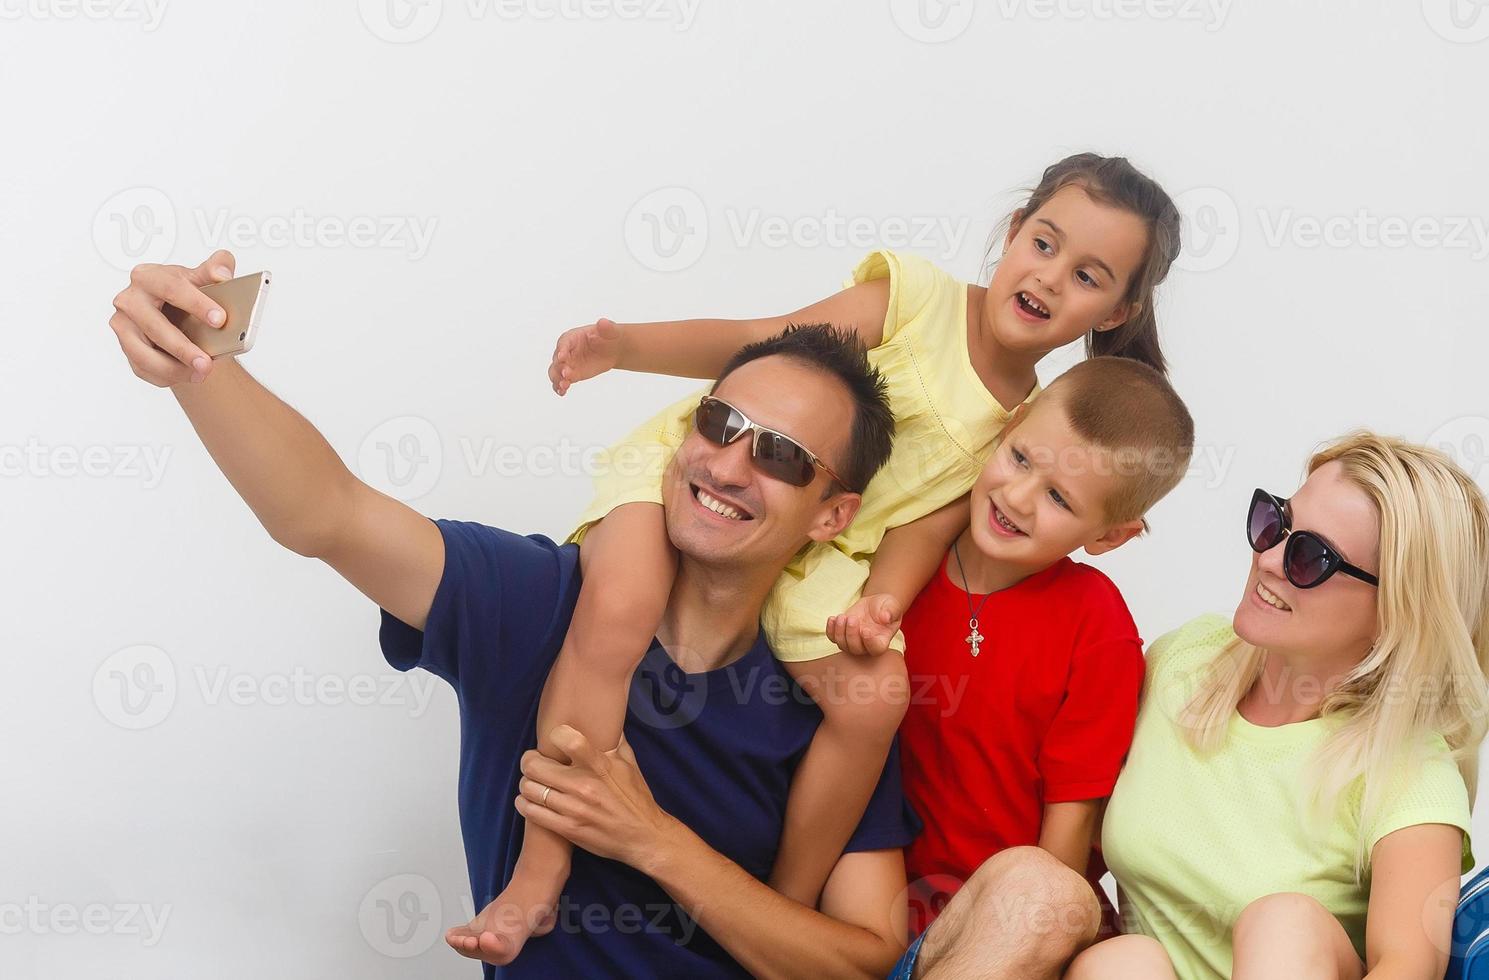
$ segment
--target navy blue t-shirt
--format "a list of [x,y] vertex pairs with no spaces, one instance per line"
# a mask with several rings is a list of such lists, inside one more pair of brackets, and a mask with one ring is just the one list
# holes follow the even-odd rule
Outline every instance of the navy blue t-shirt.
[[[569,626],[580,583],[577,547],[469,522],[436,521],[445,541],[445,567],[422,634],[383,610],[379,640],[387,661],[399,670],[423,667],[451,683],[460,705],[459,812],[475,908],[480,911],[509,882],[521,845],[523,821],[514,808],[520,755],[534,746],[539,696]],[[633,676],[624,731],[658,804],[718,851],[764,881],[778,849],[791,779],[822,717],[819,710],[774,659],[763,634],[743,657],[719,670],[686,675],[655,642]],[[529,940],[514,965],[484,968],[486,977],[744,977],[748,975],[655,881],[635,870],[576,848],[554,932]],[[898,750],[893,752],[848,851],[903,847],[913,839],[919,824],[901,794]]]

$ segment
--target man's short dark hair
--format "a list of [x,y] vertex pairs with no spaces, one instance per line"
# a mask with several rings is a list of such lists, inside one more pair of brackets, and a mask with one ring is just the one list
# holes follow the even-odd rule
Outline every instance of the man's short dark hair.
[[863,343],[853,330],[824,323],[789,326],[777,336],[743,346],[725,365],[715,385],[742,365],[767,356],[787,356],[838,379],[849,391],[855,407],[846,460],[835,467],[850,491],[861,493],[891,455],[895,424],[886,389],[886,383],[880,372],[870,364]]

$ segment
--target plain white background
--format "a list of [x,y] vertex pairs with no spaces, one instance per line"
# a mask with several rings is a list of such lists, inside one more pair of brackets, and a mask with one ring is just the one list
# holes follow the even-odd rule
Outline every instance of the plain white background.
[[[276,277],[260,342],[243,364],[317,425],[350,465],[425,513],[562,535],[589,495],[581,453],[605,445],[692,382],[617,374],[553,397],[544,374],[557,334],[581,321],[779,313],[831,293],[870,246],[900,246],[976,279],[992,228],[1050,161],[1082,148],[1127,155],[1182,200],[1190,246],[1160,296],[1164,343],[1200,431],[1194,472],[1152,515],[1154,534],[1106,560],[1149,640],[1200,612],[1233,610],[1248,567],[1241,515],[1254,485],[1291,492],[1312,447],[1359,424],[1445,445],[1489,480],[1487,139],[1482,124],[1489,11],[1468,0],[1277,4],[1136,0],[727,3],[720,0],[344,0],[335,4],[0,0],[7,178],[0,185],[5,348],[0,367],[5,682],[0,691],[5,802],[0,818],[0,973],[8,977],[470,977],[477,971],[438,938],[471,910],[455,809],[457,717],[451,692],[426,674],[398,675],[378,655],[375,608],[326,568],[275,547],[216,470],[169,394],[134,379],[105,323],[130,265],[145,259],[196,263],[218,245],[235,249],[240,271],[271,269]],[[1046,379],[1077,355],[1068,350],[1046,362]]]

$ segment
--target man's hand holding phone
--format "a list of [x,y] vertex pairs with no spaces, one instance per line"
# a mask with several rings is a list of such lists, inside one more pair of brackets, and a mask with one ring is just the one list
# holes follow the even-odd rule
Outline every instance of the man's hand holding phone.
[[[275,542],[298,554],[321,559],[399,620],[421,630],[443,572],[444,546],[440,528],[407,505],[363,483],[311,423],[257,381],[231,355],[252,340],[253,315],[260,307],[266,273],[234,278],[234,256],[220,249],[196,267],[148,264],[133,268],[128,286],[116,296],[110,324],[135,374],[155,386],[169,387],[211,457]],[[227,362],[212,384],[197,384],[219,370],[210,354],[221,351]]]
[[231,252],[219,249],[194,269],[176,265],[144,264],[135,267],[130,273],[130,284],[113,299],[115,311],[109,322],[135,375],[159,387],[202,382],[212,371],[212,357],[169,319],[163,307],[167,304],[219,331],[230,321],[228,311],[202,289],[234,278],[235,259]]

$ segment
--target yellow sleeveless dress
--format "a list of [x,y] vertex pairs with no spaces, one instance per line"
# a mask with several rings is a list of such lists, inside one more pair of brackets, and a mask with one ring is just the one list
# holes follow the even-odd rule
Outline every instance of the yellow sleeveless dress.
[[[872,557],[887,529],[913,522],[968,493],[1011,413],[990,394],[970,362],[967,332],[967,285],[926,260],[888,251],[874,251],[859,264],[844,286],[888,278],[889,301],[882,341],[868,356],[884,377],[897,426],[892,456],[864,491],[861,508],[850,526],[833,541],[809,544],[790,562],[769,594],[761,622],[777,658],[783,661],[811,661],[839,652],[825,633],[827,617],[845,611],[860,597]],[[621,504],[637,502],[661,503],[661,477],[667,463],[690,429],[694,409],[711,385],[665,408],[608,451],[612,464],[596,481],[596,496],[568,541],[580,542],[587,528]],[[891,646],[903,654],[903,634],[896,634]],[[1025,402],[1039,393],[1037,384]]]

